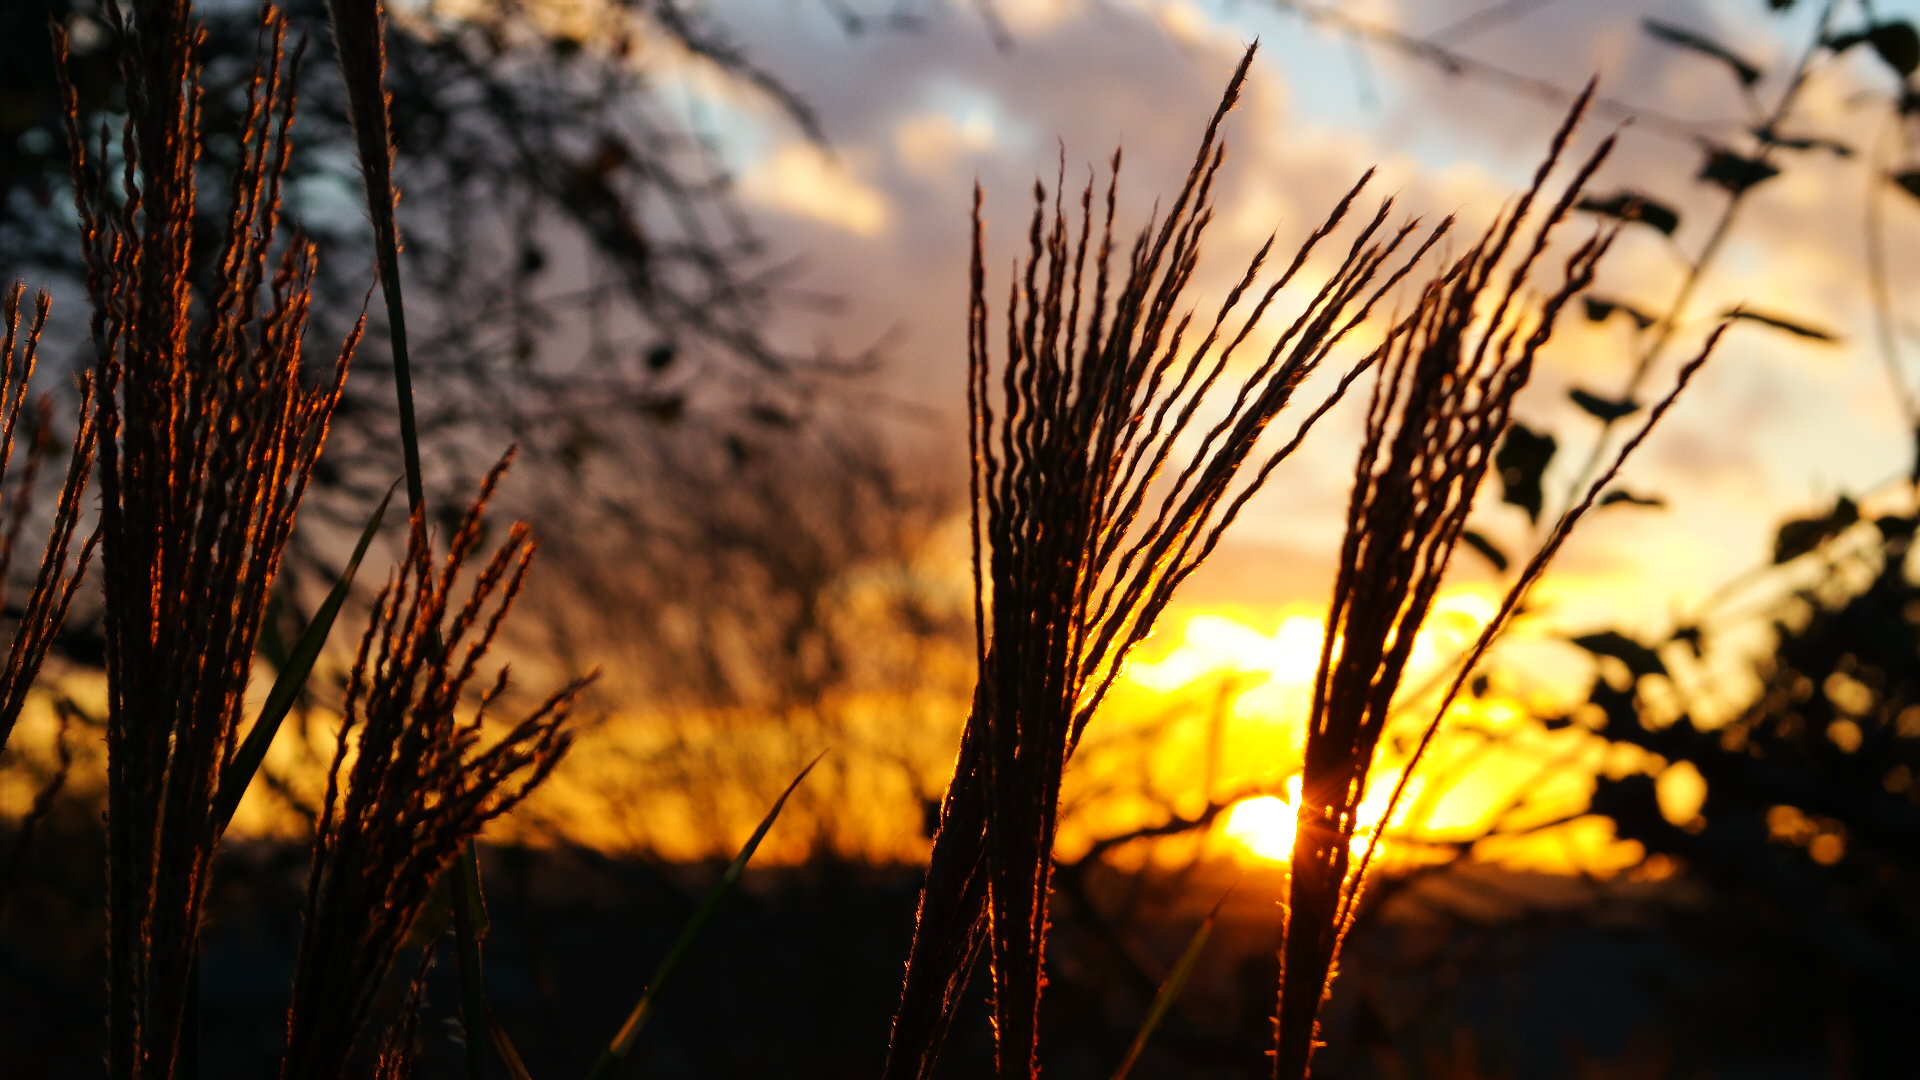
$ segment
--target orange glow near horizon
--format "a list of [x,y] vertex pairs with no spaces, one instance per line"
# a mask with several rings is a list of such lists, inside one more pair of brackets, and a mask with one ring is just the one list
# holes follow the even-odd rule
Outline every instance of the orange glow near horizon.
[[[803,787],[756,859],[757,865],[796,864],[826,835],[845,854],[901,863],[925,857],[919,800],[943,781],[941,752],[957,734],[965,702],[948,694],[914,704],[915,724],[902,727],[903,701],[886,687],[825,702],[832,728],[788,730],[780,718],[740,712],[614,713],[582,732],[583,744],[535,799],[542,827],[525,830],[505,822],[490,834],[496,842],[546,844],[555,837],[607,851],[643,850],[671,861],[730,855],[763,815],[770,797],[823,742],[835,747],[832,765]],[[1299,787],[1301,725],[1308,712],[1324,629],[1318,612],[1306,606],[1195,606],[1171,612],[1121,677],[1067,778],[1072,813],[1063,819],[1060,845],[1067,856],[1092,841],[1164,822],[1170,813],[1190,814],[1211,799],[1236,799],[1199,842],[1215,855],[1270,868],[1291,858]],[[1530,720],[1554,704],[1517,694],[1458,701],[1433,755],[1421,765],[1388,835],[1465,838],[1492,824],[1517,793],[1526,795],[1531,819],[1549,819],[1580,808],[1594,772],[1629,766],[1594,749],[1543,776],[1543,763],[1566,752],[1567,736],[1550,735]],[[1476,855],[1511,866],[1562,872],[1612,869],[1632,862],[1603,821],[1588,818],[1575,827],[1483,844]],[[1457,655],[1479,630],[1493,602],[1477,592],[1441,596],[1416,648],[1407,684],[1412,687]],[[293,790],[317,799],[336,720],[322,708],[312,716],[308,742],[282,735],[267,766]],[[293,840],[305,835],[305,821],[263,786],[250,793],[235,820],[234,835]],[[709,789],[660,783],[649,767],[676,750],[726,764],[731,781]],[[1403,763],[1383,749],[1363,811],[1358,851],[1378,823]],[[38,759],[50,753],[57,724],[38,703],[23,718],[17,744]],[[862,748],[901,746],[910,727],[923,764],[916,784],[897,763],[863,755]],[[1700,795],[1675,776],[1662,778],[1662,799],[1684,818]],[[1446,738],[1467,726],[1502,733],[1511,742],[1494,751]],[[23,813],[27,786],[0,787],[0,815]],[[86,679],[67,681],[67,691],[89,705],[104,691]],[[971,672],[956,658],[941,685],[964,686]],[[1137,843],[1115,857],[1152,859],[1151,845]],[[1388,843],[1394,857],[1420,857],[1419,845]]]
[[[1239,801],[1226,813],[1221,828],[1222,833],[1235,844],[1239,852],[1266,862],[1289,862],[1297,832],[1297,810],[1301,795],[1301,778],[1297,773],[1286,782],[1287,798],[1260,796]],[[1360,806],[1360,829],[1349,844],[1355,857],[1362,855],[1386,813],[1388,800],[1400,776],[1392,774],[1374,777]],[[1417,779],[1409,784],[1407,795],[1394,813],[1394,824],[1402,823],[1408,807],[1416,802],[1420,784]]]

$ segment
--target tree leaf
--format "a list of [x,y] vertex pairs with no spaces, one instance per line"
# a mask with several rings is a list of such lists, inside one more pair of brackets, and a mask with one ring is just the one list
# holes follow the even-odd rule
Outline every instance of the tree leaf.
[[1806,339],[1828,343],[1836,342],[1839,338],[1832,332],[1779,316],[1743,308],[1735,308],[1722,313],[1723,318],[1746,320],[1782,330]]
[[1840,496],[1830,510],[1823,514],[1784,521],[1777,532],[1773,560],[1777,566],[1811,552],[1860,520],[1859,506],[1850,497]]
[[1873,522],[1884,540],[1910,540],[1920,528],[1920,518],[1913,515],[1894,515],[1890,514],[1877,517]]
[[719,909],[721,903],[739,881],[748,863],[794,791],[824,756],[824,751],[805,767],[778,797],[741,850],[706,895],[669,950],[633,1009],[612,1041],[589,1070],[586,1080],[608,1080],[628,1057],[640,1032],[657,1007],[661,992]]
[[1708,157],[1697,176],[1700,180],[1714,184],[1734,194],[1741,194],[1760,183],[1779,175],[1779,168],[1758,158],[1744,156],[1716,143],[1703,142]]
[[1840,158],[1851,158],[1855,153],[1853,146],[1835,139],[1819,136],[1789,136],[1768,125],[1761,125],[1750,129],[1755,138],[1768,145],[1788,150],[1799,151],[1824,150]]
[[1680,220],[1677,211],[1670,206],[1639,192],[1624,189],[1606,197],[1583,197],[1576,205],[1577,210],[1614,218],[1624,221],[1644,224],[1670,236],[1676,231]]
[[349,593],[354,576],[380,524],[398,483],[384,495],[362,532],[339,577],[288,654],[255,721],[228,767],[224,770],[214,802],[213,819],[216,832],[224,832],[249,784],[260,766],[281,723],[302,691],[343,603]]
[[1863,29],[1829,36],[1825,44],[1837,54],[1863,43],[1870,44],[1879,58],[1904,79],[1913,75],[1920,66],[1920,35],[1910,21],[1897,20],[1873,24]]
[[1616,631],[1609,630],[1572,638],[1572,643],[1595,656],[1609,658],[1619,661],[1635,679],[1649,675],[1665,675],[1667,670],[1655,650]]
[[1678,643],[1685,644],[1696,659],[1704,658],[1704,637],[1702,629],[1696,625],[1687,625],[1675,630],[1671,636],[1671,640]]
[[1640,331],[1650,329],[1657,321],[1655,317],[1637,308],[1620,301],[1590,296],[1584,296],[1583,300],[1586,316],[1591,322],[1604,322],[1617,313],[1627,316]]
[[1470,547],[1481,555],[1499,571],[1506,571],[1510,565],[1510,559],[1500,548],[1482,534],[1473,530],[1464,530],[1461,537]]
[[1602,507],[1617,505],[1651,508],[1665,508],[1666,502],[1662,497],[1641,495],[1621,489],[1615,489],[1605,493],[1600,499],[1598,505]]
[[1504,501],[1525,511],[1531,521],[1537,522],[1543,505],[1542,477],[1557,448],[1556,439],[1549,433],[1536,432],[1517,422],[1512,424],[1497,450],[1494,463],[1502,483]]
[[1570,399],[1584,411],[1606,423],[1611,423],[1637,412],[1641,406],[1630,399],[1612,399],[1599,396],[1583,389],[1575,388],[1569,392]]
[[1641,21],[1647,34],[1670,45],[1698,53],[1718,61],[1728,67],[1743,86],[1750,87],[1760,79],[1762,73],[1760,69],[1720,43],[1697,32],[1649,18]]

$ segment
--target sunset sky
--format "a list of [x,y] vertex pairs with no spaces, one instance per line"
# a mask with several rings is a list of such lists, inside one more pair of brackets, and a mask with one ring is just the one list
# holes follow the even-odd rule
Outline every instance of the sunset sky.
[[[776,246],[803,253],[808,283],[845,298],[845,311],[805,331],[852,343],[887,337],[890,388],[949,417],[961,403],[960,319],[969,185],[977,176],[988,191],[990,241],[1003,262],[1013,256],[1032,179],[1051,172],[1062,139],[1072,175],[1124,144],[1124,186],[1137,212],[1185,168],[1197,129],[1244,44],[1257,36],[1263,51],[1245,103],[1233,118],[1215,274],[1226,274],[1271,228],[1296,238],[1367,165],[1381,166],[1379,187],[1416,211],[1483,220],[1522,185],[1564,109],[1473,78],[1459,78],[1263,3],[1011,1],[995,5],[1014,43],[1002,50],[967,5],[923,5],[918,30],[850,36],[816,3],[716,5],[748,51],[817,110],[829,145],[817,148],[759,103],[732,96],[712,123],[740,169],[740,192]],[[1865,166],[1811,153],[1755,194],[1667,362],[1670,371],[1716,314],[1737,302],[1840,333],[1841,345],[1824,347],[1759,327],[1741,329],[1631,473],[1631,486],[1669,499],[1665,512],[1621,512],[1589,525],[1560,562],[1557,586],[1652,625],[1768,551],[1769,522],[1896,476],[1906,444],[1872,342],[1862,260]],[[1762,3],[1539,3],[1502,27],[1445,38],[1468,54],[1572,90],[1596,74],[1604,95],[1734,142],[1751,116],[1730,73],[1713,61],[1654,41],[1638,25],[1648,15],[1714,35],[1770,73],[1752,92],[1769,107],[1815,12],[1770,16]],[[1315,600],[1343,488],[1351,428],[1317,436],[1205,585],[1243,600]],[[1672,246],[1648,229],[1630,230],[1593,292],[1661,311],[1718,212],[1723,194],[1692,179],[1702,154],[1682,136],[1648,122],[1631,125],[1595,191],[1632,187],[1674,204],[1683,219]],[[1597,426],[1564,401],[1567,386],[1617,393],[1633,343],[1623,319],[1595,327],[1570,318],[1522,412],[1579,450]],[[1854,98],[1889,93],[1890,76],[1862,54],[1817,75],[1790,127],[1871,148],[1885,110]],[[1493,5],[1477,0],[1339,5],[1363,22],[1422,36]],[[1890,249],[1900,254],[1895,295],[1916,269],[1904,255],[1920,225],[1920,204],[1893,190],[1886,202]],[[1488,531],[1520,541],[1516,514],[1483,514]],[[1602,111],[1581,132],[1588,145],[1620,122]]]
[[[1202,276],[1218,290],[1270,229],[1297,240],[1368,165],[1381,167],[1376,193],[1395,193],[1408,211],[1482,223],[1526,182],[1572,91],[1596,75],[1605,101],[1579,132],[1582,148],[1619,129],[1622,147],[1592,187],[1597,195],[1632,187],[1676,207],[1682,223],[1671,241],[1644,227],[1626,230],[1593,293],[1662,312],[1724,205],[1724,192],[1695,180],[1706,138],[1745,148],[1745,132],[1775,102],[1816,21],[1812,3],[1778,16],[1758,2],[1489,4],[1484,0],[1337,4],[1351,24],[1315,22],[1296,9],[1254,2],[1006,0],[993,6],[1011,42],[1003,47],[970,4],[913,4],[908,28],[875,18],[853,35],[830,12],[900,10],[888,5],[720,3],[713,11],[752,56],[816,110],[826,145],[813,144],[763,100],[721,87],[694,65],[676,65],[661,92],[683,94],[737,169],[740,196],[775,249],[801,255],[805,282],[845,301],[832,316],[795,323],[796,340],[886,344],[885,396],[901,402],[909,437],[954,446],[962,401],[962,311],[970,185],[986,188],[991,275],[1017,253],[1032,180],[1049,180],[1063,144],[1071,183],[1124,145],[1123,208],[1135,223],[1186,168],[1199,125],[1247,41],[1262,43],[1250,90],[1230,123],[1221,217]],[[1665,510],[1613,509],[1585,524],[1539,592],[1570,630],[1612,625],[1652,633],[1687,615],[1720,584],[1769,557],[1775,522],[1898,477],[1908,445],[1874,342],[1863,257],[1869,176],[1908,163],[1884,124],[1893,77],[1864,48],[1815,72],[1785,130],[1841,140],[1859,151],[1848,160],[1824,151],[1786,156],[1787,172],[1756,190],[1643,397],[1659,391],[1721,312],[1739,304],[1837,334],[1830,346],[1759,326],[1742,326],[1629,471],[1625,487],[1668,500]],[[1139,689],[1170,694],[1233,670],[1266,666],[1264,716],[1303,709],[1357,421],[1346,409],[1280,475],[1129,676]],[[1572,311],[1521,407],[1522,421],[1554,431],[1564,448],[1547,488],[1562,491],[1599,427],[1566,400],[1570,387],[1617,395],[1638,345],[1624,319],[1594,325]],[[1558,98],[1479,76],[1449,76],[1352,27],[1433,37],[1468,56],[1566,92]],[[1640,25],[1649,16],[1718,39],[1765,72],[1746,97],[1726,66],[1653,39]],[[1920,202],[1882,185],[1893,296],[1911,289]],[[1567,691],[1585,670],[1571,650],[1533,652],[1531,691]],[[1525,519],[1488,493],[1475,525],[1517,552],[1528,546]],[[1458,597],[1493,596],[1496,579],[1482,561],[1466,554],[1457,562]],[[1489,8],[1513,17],[1476,21]]]
[[[985,187],[991,290],[1020,247],[1033,180],[1051,181],[1062,147],[1075,186],[1123,145],[1122,226],[1133,229],[1186,170],[1199,129],[1248,41],[1262,46],[1243,104],[1229,120],[1220,213],[1194,296],[1218,296],[1270,230],[1288,251],[1369,165],[1406,214],[1457,215],[1476,231],[1526,183],[1574,90],[1597,75],[1603,101],[1578,132],[1576,154],[1618,130],[1622,145],[1590,190],[1639,190],[1678,209],[1681,224],[1671,240],[1644,226],[1627,228],[1591,294],[1663,312],[1725,203],[1724,193],[1695,179],[1707,138],[1741,146],[1814,31],[1812,4],[1776,16],[1763,3],[1371,2],[1339,5],[1345,22],[1311,20],[1291,5],[1189,0],[1001,0],[992,6],[1006,39],[970,4],[733,3],[714,3],[710,15],[755,62],[814,110],[825,142],[815,142],[773,103],[658,42],[641,45],[656,92],[712,137],[772,258],[798,260],[798,285],[840,301],[826,312],[793,311],[778,331],[792,342],[856,350],[879,342],[885,366],[859,391],[910,455],[947,484],[961,478],[967,214],[975,179]],[[1767,561],[1778,520],[1819,510],[1840,493],[1868,496],[1902,471],[1908,446],[1876,349],[1863,259],[1868,178],[1908,164],[1902,142],[1883,131],[1893,78],[1862,48],[1814,72],[1784,130],[1850,143],[1851,159],[1822,150],[1785,156],[1786,173],[1756,189],[1641,399],[1658,395],[1722,312],[1738,304],[1836,334],[1829,345],[1743,324],[1629,469],[1622,487],[1667,501],[1665,509],[1608,508],[1584,524],[1534,595],[1551,615],[1520,636],[1614,628],[1653,635],[1687,618],[1722,584]],[[1167,812],[1132,790],[1144,784],[1180,806],[1252,785],[1279,792],[1296,759],[1356,442],[1358,411],[1343,406],[1282,470],[1140,652],[1068,785],[1096,832]],[[1592,668],[1570,645],[1523,642],[1501,654],[1497,695],[1461,717],[1505,736],[1498,750],[1465,743],[1460,768],[1426,790],[1421,811],[1434,828],[1471,829],[1529,783],[1548,805],[1578,807],[1594,770],[1645,766],[1531,727],[1528,713],[1569,706]],[[969,671],[930,676],[906,717],[893,688],[844,691],[835,783],[821,825],[873,853],[918,858],[911,806],[949,762]],[[741,718],[706,717],[696,738],[672,724],[609,724],[618,754],[579,753],[553,785],[555,814],[599,843],[707,847],[720,800],[650,804],[640,833],[616,811],[659,796],[653,770],[670,755],[714,755]],[[1570,388],[1618,396],[1641,343],[1623,318],[1593,324],[1571,309],[1519,409],[1521,420],[1561,440],[1548,492],[1564,493],[1600,426],[1566,399]],[[1409,683],[1456,656],[1491,613],[1504,582],[1481,558],[1462,553]],[[1919,282],[1920,201],[1881,185],[1894,297]],[[1718,40],[1765,72],[1746,97],[1726,65],[1651,38],[1641,20],[1652,17]],[[745,829],[793,762],[770,748],[732,759],[751,774],[724,810]],[[1436,40],[1527,83],[1443,72],[1381,43],[1395,33]],[[1472,525],[1518,556],[1530,549],[1529,524],[1489,483]],[[555,1],[542,17],[591,41],[597,7]],[[1734,607],[1721,640],[1752,645],[1755,625]],[[963,589],[963,531],[957,521],[944,573]],[[888,754],[919,753],[922,778],[905,787]],[[1225,741],[1209,745],[1205,720],[1229,696]],[[1662,790],[1684,807],[1698,787],[1669,777]],[[1599,222],[1583,215],[1561,240],[1578,240]],[[854,34],[840,16],[851,9],[874,17]]]
[[1907,1075],[1920,985],[1920,117],[1920,0],[44,0],[0,0],[0,261],[22,280],[0,302],[0,577],[14,641],[0,676],[0,999],[0,1074],[150,1078],[488,1075],[721,1076],[1370,1078]]

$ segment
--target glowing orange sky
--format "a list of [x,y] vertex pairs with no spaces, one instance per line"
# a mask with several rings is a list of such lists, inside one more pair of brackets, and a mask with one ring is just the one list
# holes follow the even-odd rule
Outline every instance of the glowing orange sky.
[[[1017,47],[999,50],[965,3],[934,8],[916,34],[849,37],[815,4],[716,3],[749,52],[816,109],[829,143],[815,145],[763,100],[722,83],[692,58],[654,54],[663,93],[681,95],[712,118],[744,205],[775,249],[805,255],[807,285],[843,297],[843,307],[785,328],[796,337],[889,342],[886,387],[939,417],[907,438],[957,448],[969,186],[984,183],[995,251],[1015,242],[1021,199],[1065,139],[1068,162],[1099,160],[1122,141],[1129,155],[1123,212],[1139,216],[1186,162],[1195,133],[1246,38],[1264,36],[1263,61],[1231,126],[1215,264],[1202,267],[1202,288],[1273,229],[1293,238],[1368,165],[1407,210],[1486,220],[1515,189],[1561,111],[1384,56],[1356,68],[1344,49],[1261,7],[1180,0],[998,0]],[[1536,598],[1569,627],[1661,628],[1739,570],[1765,560],[1772,522],[1843,490],[1868,490],[1896,469],[1909,437],[1887,407],[1863,297],[1855,201],[1833,195],[1865,189],[1862,161],[1813,158],[1759,192],[1726,260],[1698,296],[1693,336],[1735,302],[1786,310],[1843,334],[1826,348],[1743,328],[1630,471],[1629,487],[1666,497],[1668,509],[1599,513],[1578,534]],[[1320,641],[1326,582],[1350,475],[1353,417],[1339,412],[1274,483],[1133,662],[1069,776],[1064,848],[1230,791],[1284,799]],[[1568,649],[1530,651],[1495,695],[1459,706],[1458,722],[1510,736],[1498,749],[1443,743],[1401,827],[1466,833],[1521,793],[1542,817],[1578,804],[1595,771],[1646,766],[1531,726],[1528,712],[1565,701],[1591,670]],[[1601,72],[1607,92],[1738,133],[1742,104],[1721,73],[1644,41],[1637,20],[1670,4],[1555,4],[1477,44],[1512,66],[1560,83]],[[696,833],[744,833],[799,751],[765,749],[749,780],[711,805],[648,801],[644,783],[633,790],[635,825],[583,793],[594,776],[644,770],[670,749],[697,755],[706,746],[636,710],[617,710],[556,780],[547,808],[588,841],[703,854]],[[890,697],[850,696],[834,799],[850,836],[881,857],[913,858],[924,846],[912,808],[926,794],[878,763],[903,747],[951,747],[965,691],[909,724]],[[1597,428],[1565,399],[1567,388],[1618,385],[1631,348],[1622,326],[1572,320],[1522,404],[1523,418],[1582,450]],[[1626,130],[1620,155],[1596,185],[1656,191],[1682,209],[1681,249],[1697,247],[1718,203],[1693,178],[1697,153],[1643,127]],[[1422,642],[1411,684],[1455,654],[1492,610],[1499,575],[1465,554]],[[1596,291],[1658,307],[1681,273],[1670,244],[1642,230],[1625,236]],[[1491,852],[1535,866],[1626,862],[1596,821]],[[1852,134],[1859,94],[1883,91],[1868,68],[1843,67],[1806,95],[1805,126]],[[1783,60],[1802,26],[1700,5],[1694,15],[1769,65]],[[1263,857],[1284,846],[1285,802],[1250,802],[1214,833]],[[1378,1],[1349,9],[1416,33],[1483,6],[1483,0]],[[1890,209],[1897,291],[1911,293],[1920,205]],[[1475,524],[1519,551],[1526,547],[1526,522],[1489,498]],[[1698,778],[1662,775],[1662,801],[1682,816]],[[553,17],[590,30],[596,4],[554,1]],[[250,795],[236,826],[271,828],[271,811]],[[768,856],[801,850],[805,836],[775,834]],[[1125,794],[1146,782],[1163,800]]]

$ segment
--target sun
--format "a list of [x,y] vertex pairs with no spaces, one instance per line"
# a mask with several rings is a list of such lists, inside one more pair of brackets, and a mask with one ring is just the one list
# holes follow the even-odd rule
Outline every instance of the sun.
[[[1301,778],[1297,773],[1286,781],[1287,798],[1261,796],[1240,800],[1228,810],[1221,826],[1222,833],[1246,854],[1261,860],[1285,862],[1291,859],[1297,830],[1297,808],[1301,795]],[[1399,777],[1395,772],[1374,778],[1358,808],[1360,828],[1349,843],[1354,856],[1363,855],[1374,832],[1378,830]],[[1416,777],[1408,786],[1407,797],[1394,811],[1393,820],[1396,825],[1403,823],[1408,807],[1422,786]]]
[[1229,811],[1222,828],[1223,833],[1247,853],[1258,858],[1278,862],[1288,861],[1291,857],[1297,826],[1295,806],[1274,796],[1262,796],[1244,800],[1234,805]]

